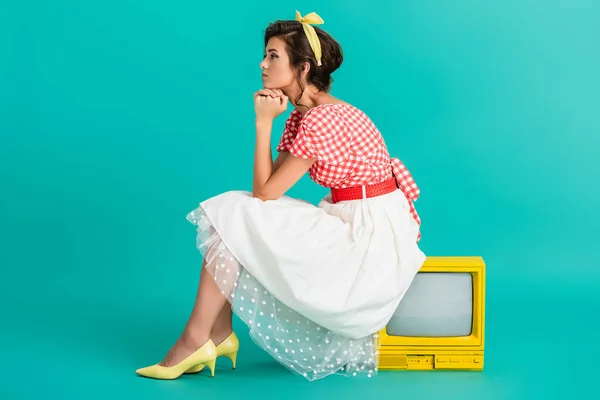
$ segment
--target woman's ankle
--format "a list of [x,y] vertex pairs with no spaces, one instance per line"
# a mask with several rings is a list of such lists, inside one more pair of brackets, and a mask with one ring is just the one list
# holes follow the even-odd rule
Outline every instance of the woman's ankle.
[[213,330],[211,334],[211,338],[215,344],[217,346],[227,338],[233,332],[231,327],[227,328],[225,328],[217,330]]
[[186,329],[183,334],[181,339],[186,348],[195,349],[199,348],[208,342],[212,337],[204,332],[200,331],[195,331],[188,329]]

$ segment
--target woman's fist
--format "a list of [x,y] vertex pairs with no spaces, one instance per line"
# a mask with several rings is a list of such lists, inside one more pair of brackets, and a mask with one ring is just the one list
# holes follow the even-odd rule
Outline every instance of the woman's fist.
[[273,120],[279,115],[286,111],[288,104],[288,98],[280,89],[262,89],[255,93],[254,98],[255,111],[257,119],[266,120]]

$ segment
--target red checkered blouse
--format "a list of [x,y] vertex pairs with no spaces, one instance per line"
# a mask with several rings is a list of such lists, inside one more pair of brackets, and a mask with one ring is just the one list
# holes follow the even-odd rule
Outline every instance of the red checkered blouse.
[[310,109],[304,116],[297,110],[293,110],[287,120],[277,151],[287,151],[297,157],[318,159],[309,170],[309,177],[318,184],[328,188],[345,188],[380,183],[394,176],[400,188],[409,201],[412,215],[420,226],[421,222],[413,203],[418,198],[420,191],[409,171],[399,159],[390,157],[382,135],[366,114],[353,106],[346,104],[324,104]]

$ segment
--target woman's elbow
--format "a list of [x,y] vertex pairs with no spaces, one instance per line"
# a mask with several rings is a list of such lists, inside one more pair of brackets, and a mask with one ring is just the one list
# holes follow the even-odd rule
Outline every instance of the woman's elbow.
[[263,191],[256,190],[252,192],[254,198],[256,198],[264,202],[270,200],[275,200],[279,198],[281,196],[277,196]]

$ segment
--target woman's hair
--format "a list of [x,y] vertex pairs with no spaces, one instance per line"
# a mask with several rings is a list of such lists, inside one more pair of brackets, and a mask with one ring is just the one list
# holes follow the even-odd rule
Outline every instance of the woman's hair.
[[297,81],[300,86],[302,92],[296,101],[300,98],[305,89],[300,78],[305,61],[310,64],[310,68],[306,78],[307,82],[313,85],[322,91],[328,92],[333,81],[331,74],[340,67],[343,61],[343,54],[342,49],[338,42],[331,37],[328,33],[316,26],[313,26],[320,42],[322,53],[321,66],[317,66],[317,61],[304,30],[302,23],[294,20],[280,20],[272,23],[268,26],[265,33],[264,42],[266,47],[269,40],[273,37],[280,37],[286,44],[287,53],[290,60],[290,64],[297,72]]

